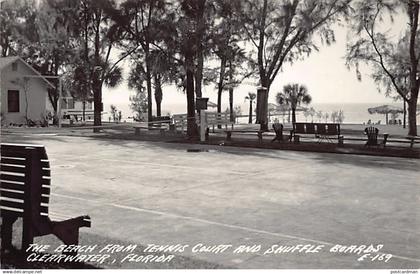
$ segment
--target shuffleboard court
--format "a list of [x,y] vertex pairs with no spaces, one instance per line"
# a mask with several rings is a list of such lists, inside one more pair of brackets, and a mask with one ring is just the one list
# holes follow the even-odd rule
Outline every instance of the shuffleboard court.
[[[5,135],[2,141],[44,144],[52,164],[52,194],[50,209],[67,215],[88,214],[92,217],[92,228],[81,231],[88,237],[98,235],[112,241],[122,241],[133,244],[176,244],[211,247],[231,244],[233,249],[241,245],[261,247],[259,251],[239,254],[230,252],[214,253],[188,249],[181,255],[222,265],[226,267],[249,268],[420,268],[420,213],[418,209],[420,201],[419,160],[412,159],[238,148],[218,146],[207,146],[78,137],[29,135],[23,137]],[[363,254],[329,252],[337,245],[346,246],[372,245],[384,245],[379,253],[392,254],[392,258],[386,263],[370,257],[358,260]],[[298,252],[274,254],[267,252],[272,246],[323,246],[319,253]],[[143,268],[140,263],[133,267]]]

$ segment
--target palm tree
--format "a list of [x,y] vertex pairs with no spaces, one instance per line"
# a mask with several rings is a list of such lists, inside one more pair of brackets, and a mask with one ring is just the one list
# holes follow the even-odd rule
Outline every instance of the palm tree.
[[324,118],[324,115],[322,111],[318,111],[317,110],[316,115],[319,120],[320,123],[323,116]]
[[306,104],[306,105],[310,103],[312,99],[310,95],[308,93],[306,86],[297,84],[288,84],[283,87],[283,92],[281,92],[277,93],[276,98],[277,103],[281,105],[286,104],[286,105],[290,105],[290,107],[292,111],[292,123],[296,123],[296,108],[302,104]]
[[253,117],[252,107],[253,103],[256,98],[256,94],[252,92],[250,92],[249,91],[248,96],[245,97],[245,100],[249,100],[250,104],[249,111],[249,124],[253,123],[252,122],[252,115]]

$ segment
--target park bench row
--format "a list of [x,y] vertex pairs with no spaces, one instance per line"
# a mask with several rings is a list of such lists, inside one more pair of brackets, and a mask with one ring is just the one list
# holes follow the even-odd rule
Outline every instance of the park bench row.
[[[387,143],[402,143],[409,144],[412,149],[415,143],[420,143],[420,137],[416,136],[406,136],[404,139],[400,138],[391,138],[386,132],[382,136],[382,140],[379,140],[379,130],[373,127],[367,127],[363,133],[365,136],[358,137],[342,136],[340,129],[340,124],[328,123],[295,123],[287,139],[289,142],[299,143],[301,138],[317,138],[319,143],[325,140],[329,142],[333,139],[337,139],[339,145],[344,145],[345,140],[352,141],[361,141],[366,142],[366,146],[376,146],[381,145],[385,147]],[[232,134],[249,135],[256,135],[260,144],[263,140],[263,136],[276,136],[272,141],[276,140],[280,142],[284,141],[283,129],[283,125],[279,123],[275,123],[273,126],[273,132],[260,130],[225,130],[226,137],[226,141],[232,141]]]
[[[154,130],[159,131],[161,135],[165,135],[166,131],[179,131],[182,133],[186,130],[188,122],[188,114],[175,114],[171,117],[167,116],[154,117],[151,122],[147,125],[137,125],[133,127],[135,131],[135,135],[140,135],[141,130]],[[231,119],[229,113],[205,112],[205,121],[208,128],[212,128],[212,131],[215,132],[215,128],[223,125],[226,130],[230,126],[233,130],[234,123]],[[195,117],[196,123],[198,124],[200,123],[200,119],[196,113]]]
[[1,227],[1,237],[2,243],[1,250],[2,254],[13,249],[12,243],[13,225],[19,217],[23,219],[22,239],[21,250],[24,251],[33,243],[34,237],[52,234],[56,236],[67,245],[78,244],[79,232],[79,227],[91,227],[91,218],[86,215],[59,221],[51,221],[50,216],[58,216],[59,219],[68,218],[61,214],[49,212],[49,204],[51,189],[51,173],[49,160],[44,146],[40,145],[14,144],[2,143],[1,149],[0,190],[1,194],[0,199],[0,205],[2,222]]

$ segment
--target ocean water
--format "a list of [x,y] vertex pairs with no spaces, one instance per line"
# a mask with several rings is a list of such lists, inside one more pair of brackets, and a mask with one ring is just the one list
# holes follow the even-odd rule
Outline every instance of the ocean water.
[[[324,113],[329,113],[330,117],[327,122],[331,122],[331,112],[342,110],[344,114],[344,123],[353,124],[358,124],[367,123],[368,119],[375,123],[379,121],[384,124],[386,119],[385,115],[377,114],[369,114],[367,108],[374,107],[384,104],[378,103],[313,103],[307,107],[312,107],[317,111],[321,111]],[[163,103],[162,108],[162,115],[186,113],[186,104],[168,104]],[[131,110],[128,104],[116,104],[118,110],[122,110],[122,120],[132,121],[133,112]],[[246,117],[239,118],[238,123],[248,123],[249,102],[240,104],[242,112],[242,115],[246,115]],[[297,112],[297,122],[309,122],[313,119],[310,116],[306,118],[302,112]],[[104,107],[106,113],[102,116],[104,121],[108,121],[110,105],[105,104]],[[271,117],[271,120],[277,119],[283,123],[283,115],[275,117]],[[403,104],[398,102],[390,104],[399,107],[403,108]],[[403,120],[403,114],[399,114],[396,119],[399,119]],[[420,116],[417,116],[417,123],[420,124]],[[226,109],[228,105],[223,105],[222,110]],[[314,121],[320,120],[314,115]],[[216,109],[209,109],[209,111],[216,111]],[[287,122],[287,114],[284,119]],[[322,118],[322,122],[325,122],[325,118]],[[389,115],[389,119],[391,119],[391,115]],[[254,120],[255,118],[255,112],[254,114]],[[153,111],[155,114],[155,109]]]

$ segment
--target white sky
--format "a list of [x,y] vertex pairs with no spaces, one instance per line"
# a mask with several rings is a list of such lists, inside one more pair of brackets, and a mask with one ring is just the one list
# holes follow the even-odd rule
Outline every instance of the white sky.
[[[320,46],[320,52],[314,52],[304,60],[297,62],[292,65],[288,64],[284,65],[283,70],[277,76],[271,87],[270,91],[269,102],[274,102],[276,93],[282,90],[283,85],[294,82],[306,85],[312,97],[312,103],[390,103],[394,101],[391,98],[387,98],[383,93],[379,93],[375,84],[369,77],[370,73],[369,67],[361,67],[362,73],[362,82],[357,80],[354,69],[349,71],[346,67],[344,58],[346,51],[346,28],[342,27],[336,27],[336,43],[330,46]],[[103,96],[105,104],[129,104],[129,95],[135,94],[134,90],[129,90],[125,82],[118,87],[112,89],[104,88]],[[186,104],[186,96],[181,92],[172,86],[164,86],[163,91],[163,107],[174,104]],[[256,86],[252,85],[241,85],[234,92],[234,104],[244,104],[244,98],[248,92],[256,92]],[[215,85],[203,87],[203,97],[210,97],[210,101],[217,102],[217,93]],[[226,91],[222,97],[222,102],[225,107],[228,103],[228,94]],[[126,73],[129,69],[125,64],[124,68]],[[399,24],[399,31],[403,29]]]

